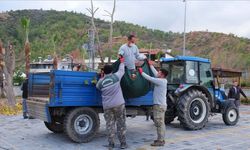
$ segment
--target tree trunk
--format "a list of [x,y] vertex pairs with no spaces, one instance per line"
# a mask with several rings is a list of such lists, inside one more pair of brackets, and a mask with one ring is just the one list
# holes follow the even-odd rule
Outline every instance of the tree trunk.
[[15,96],[14,93],[13,87],[12,83],[13,85],[12,79],[13,75],[9,74],[7,70],[7,67],[4,67],[5,80],[4,81],[4,89],[6,93],[6,96],[8,100],[8,105],[13,106],[15,106],[16,102]]
[[28,41],[26,41],[25,44],[25,61],[26,59],[25,63],[26,61],[25,68],[26,77],[28,77],[30,70],[30,45]]
[[109,44],[109,54],[108,52],[109,56],[108,59],[108,63],[112,62],[111,61],[112,53],[112,49],[113,45],[112,40],[113,29],[113,25],[111,24],[113,24],[111,21],[110,26],[110,31]]
[[[3,80],[4,82],[3,78],[4,80],[3,75],[3,70],[1,66],[0,71],[0,98],[4,98],[5,96],[3,85]],[[2,65],[2,60],[1,63]]]
[[112,56],[113,52],[112,54],[113,42],[112,43],[113,34],[113,26],[114,16],[116,5],[116,0],[114,0],[114,3],[112,13],[110,14],[111,20],[110,24],[110,28],[109,43],[109,54],[108,52],[109,56],[108,59],[108,63],[112,62],[111,61]]
[[97,50],[100,57],[101,63],[104,64],[104,62],[101,49],[101,44],[100,43],[98,30],[97,30],[95,25],[94,18],[95,13],[98,9],[98,8],[95,10],[94,11],[93,0],[91,0],[91,9],[88,9],[88,10],[91,14],[91,18],[92,26],[96,34],[97,44]]
[[5,74],[5,79],[3,83],[4,90],[6,94],[6,96],[8,100],[8,104],[11,106],[15,106],[16,102],[16,101],[13,88],[13,75],[15,67],[15,53],[12,45],[8,43],[8,47],[5,53],[6,54],[1,53],[1,59],[2,57],[4,61],[2,65],[4,76]]
[[57,55],[55,55],[53,59],[53,69],[56,70],[58,69],[58,62]]
[[3,51],[3,45],[1,39],[0,40],[0,98],[3,98],[4,96],[3,81],[4,81],[3,78],[4,80],[3,73],[3,63],[4,65],[3,55],[4,51],[3,53],[4,49]]
[[93,28],[96,34],[97,44],[97,50],[100,57],[101,63],[104,64],[104,62],[101,50],[101,46],[99,38],[99,33],[96,28],[94,21],[94,16],[92,16],[92,20],[91,18]]

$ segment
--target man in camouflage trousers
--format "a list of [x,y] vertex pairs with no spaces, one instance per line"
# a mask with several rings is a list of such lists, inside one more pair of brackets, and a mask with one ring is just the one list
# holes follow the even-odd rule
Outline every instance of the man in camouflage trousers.
[[152,77],[143,72],[142,68],[139,68],[139,71],[142,76],[147,80],[154,84],[153,98],[154,102],[153,111],[154,122],[157,129],[157,140],[156,140],[150,145],[153,146],[164,146],[165,142],[165,126],[164,121],[165,117],[165,113],[167,106],[166,98],[167,90],[167,79],[166,79],[168,72],[164,69],[160,69],[160,71],[158,73],[156,70],[153,66],[151,61],[149,61],[150,67],[155,77]]
[[122,92],[120,84],[120,81],[125,72],[124,65],[124,58],[120,58],[120,64],[119,69],[116,73],[112,73],[112,66],[108,65],[104,65],[104,77],[99,80],[96,86],[102,93],[102,101],[104,112],[104,117],[106,121],[106,127],[108,134],[108,139],[109,145],[108,145],[110,149],[114,148],[115,144],[114,142],[115,130],[115,126],[117,126],[117,130],[118,138],[120,142],[120,148],[123,149],[127,148],[125,133],[126,135],[126,116],[125,101]]

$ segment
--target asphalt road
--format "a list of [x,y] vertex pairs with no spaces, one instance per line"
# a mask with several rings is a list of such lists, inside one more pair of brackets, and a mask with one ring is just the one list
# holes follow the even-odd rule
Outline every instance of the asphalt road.
[[[202,149],[213,150],[250,150],[250,106],[241,106],[240,111],[240,122],[235,126],[228,126],[224,125],[221,115],[219,114],[210,117],[207,125],[204,129],[196,131],[187,131],[181,128],[178,121],[176,120],[170,125],[166,127],[166,146],[159,148],[154,148],[149,145],[156,137],[156,132],[152,121],[146,121],[145,117],[127,118],[127,124],[128,128],[127,135],[127,140],[129,147],[128,149],[135,150],[133,149],[144,150],[169,150],[180,150],[198,150]],[[57,150],[97,150],[106,149],[103,145],[107,144],[105,128],[105,122],[101,113],[101,126],[98,134],[91,142],[79,144],[71,142],[65,134],[55,134],[47,130],[42,121],[36,119],[28,120],[24,120],[21,115],[15,116],[0,116],[0,150],[46,150],[50,149]]]

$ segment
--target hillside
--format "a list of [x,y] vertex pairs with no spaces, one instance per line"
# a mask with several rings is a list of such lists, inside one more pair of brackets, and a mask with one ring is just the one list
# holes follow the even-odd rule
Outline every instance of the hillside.
[[[31,21],[29,35],[32,50],[31,54],[31,58],[34,59],[40,56],[44,57],[50,54],[53,54],[53,49],[54,49],[52,41],[53,35],[57,35],[59,41],[56,43],[56,47],[60,52],[61,57],[74,50],[79,49],[83,54],[82,45],[88,41],[87,34],[90,27],[90,18],[83,14],[72,12],[48,10],[50,11],[38,10],[23,10],[19,11],[11,11],[4,13],[0,13],[0,33],[1,37],[5,42],[10,41],[14,43],[17,54],[23,55],[24,32],[23,31],[20,24],[20,19],[25,16],[30,18]],[[250,40],[246,38],[241,38],[231,34],[227,35],[227,34],[208,32],[191,32],[187,34],[187,44],[188,54],[204,57],[212,59],[213,65],[230,68],[249,69],[250,63]],[[139,40],[137,44],[141,48],[149,48],[152,41],[152,48],[168,48],[173,50],[173,54],[181,54],[183,41],[181,33],[165,32],[158,30],[154,30],[141,26],[121,21],[116,21],[114,24],[114,36],[125,36],[130,33],[134,33],[138,36]],[[96,23],[99,30],[100,39],[102,43],[107,43],[109,32],[109,23],[99,19],[96,19]],[[116,43],[113,48],[113,51],[116,51],[121,43]]]

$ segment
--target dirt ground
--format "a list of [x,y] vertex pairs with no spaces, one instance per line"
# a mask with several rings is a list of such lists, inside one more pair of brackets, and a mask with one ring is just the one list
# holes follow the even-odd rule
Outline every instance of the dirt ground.
[[[149,145],[156,137],[156,132],[152,121],[146,121],[146,117],[127,118],[127,140],[129,147],[128,149],[135,150],[133,149],[144,150],[153,150],[157,149],[162,150],[174,150],[172,149],[180,150],[198,150],[202,149],[213,150],[233,150],[237,149],[242,150],[250,150],[250,106],[241,105],[240,110],[240,122],[235,126],[227,126],[223,123],[221,115],[219,114],[210,117],[207,125],[204,129],[196,131],[189,131],[182,129],[177,120],[176,120],[170,125],[166,126],[166,146],[159,148],[154,148]],[[107,144],[105,128],[105,122],[103,118],[103,114],[100,114],[101,122],[101,126],[98,134],[91,142],[79,144],[71,141],[68,137],[63,134],[55,134],[49,131],[44,125],[42,121],[36,119],[24,120],[21,115],[9,116],[0,115],[0,150],[51,150],[49,149],[58,150],[99,150],[106,149],[103,145]],[[117,147],[119,146],[117,141]]]

